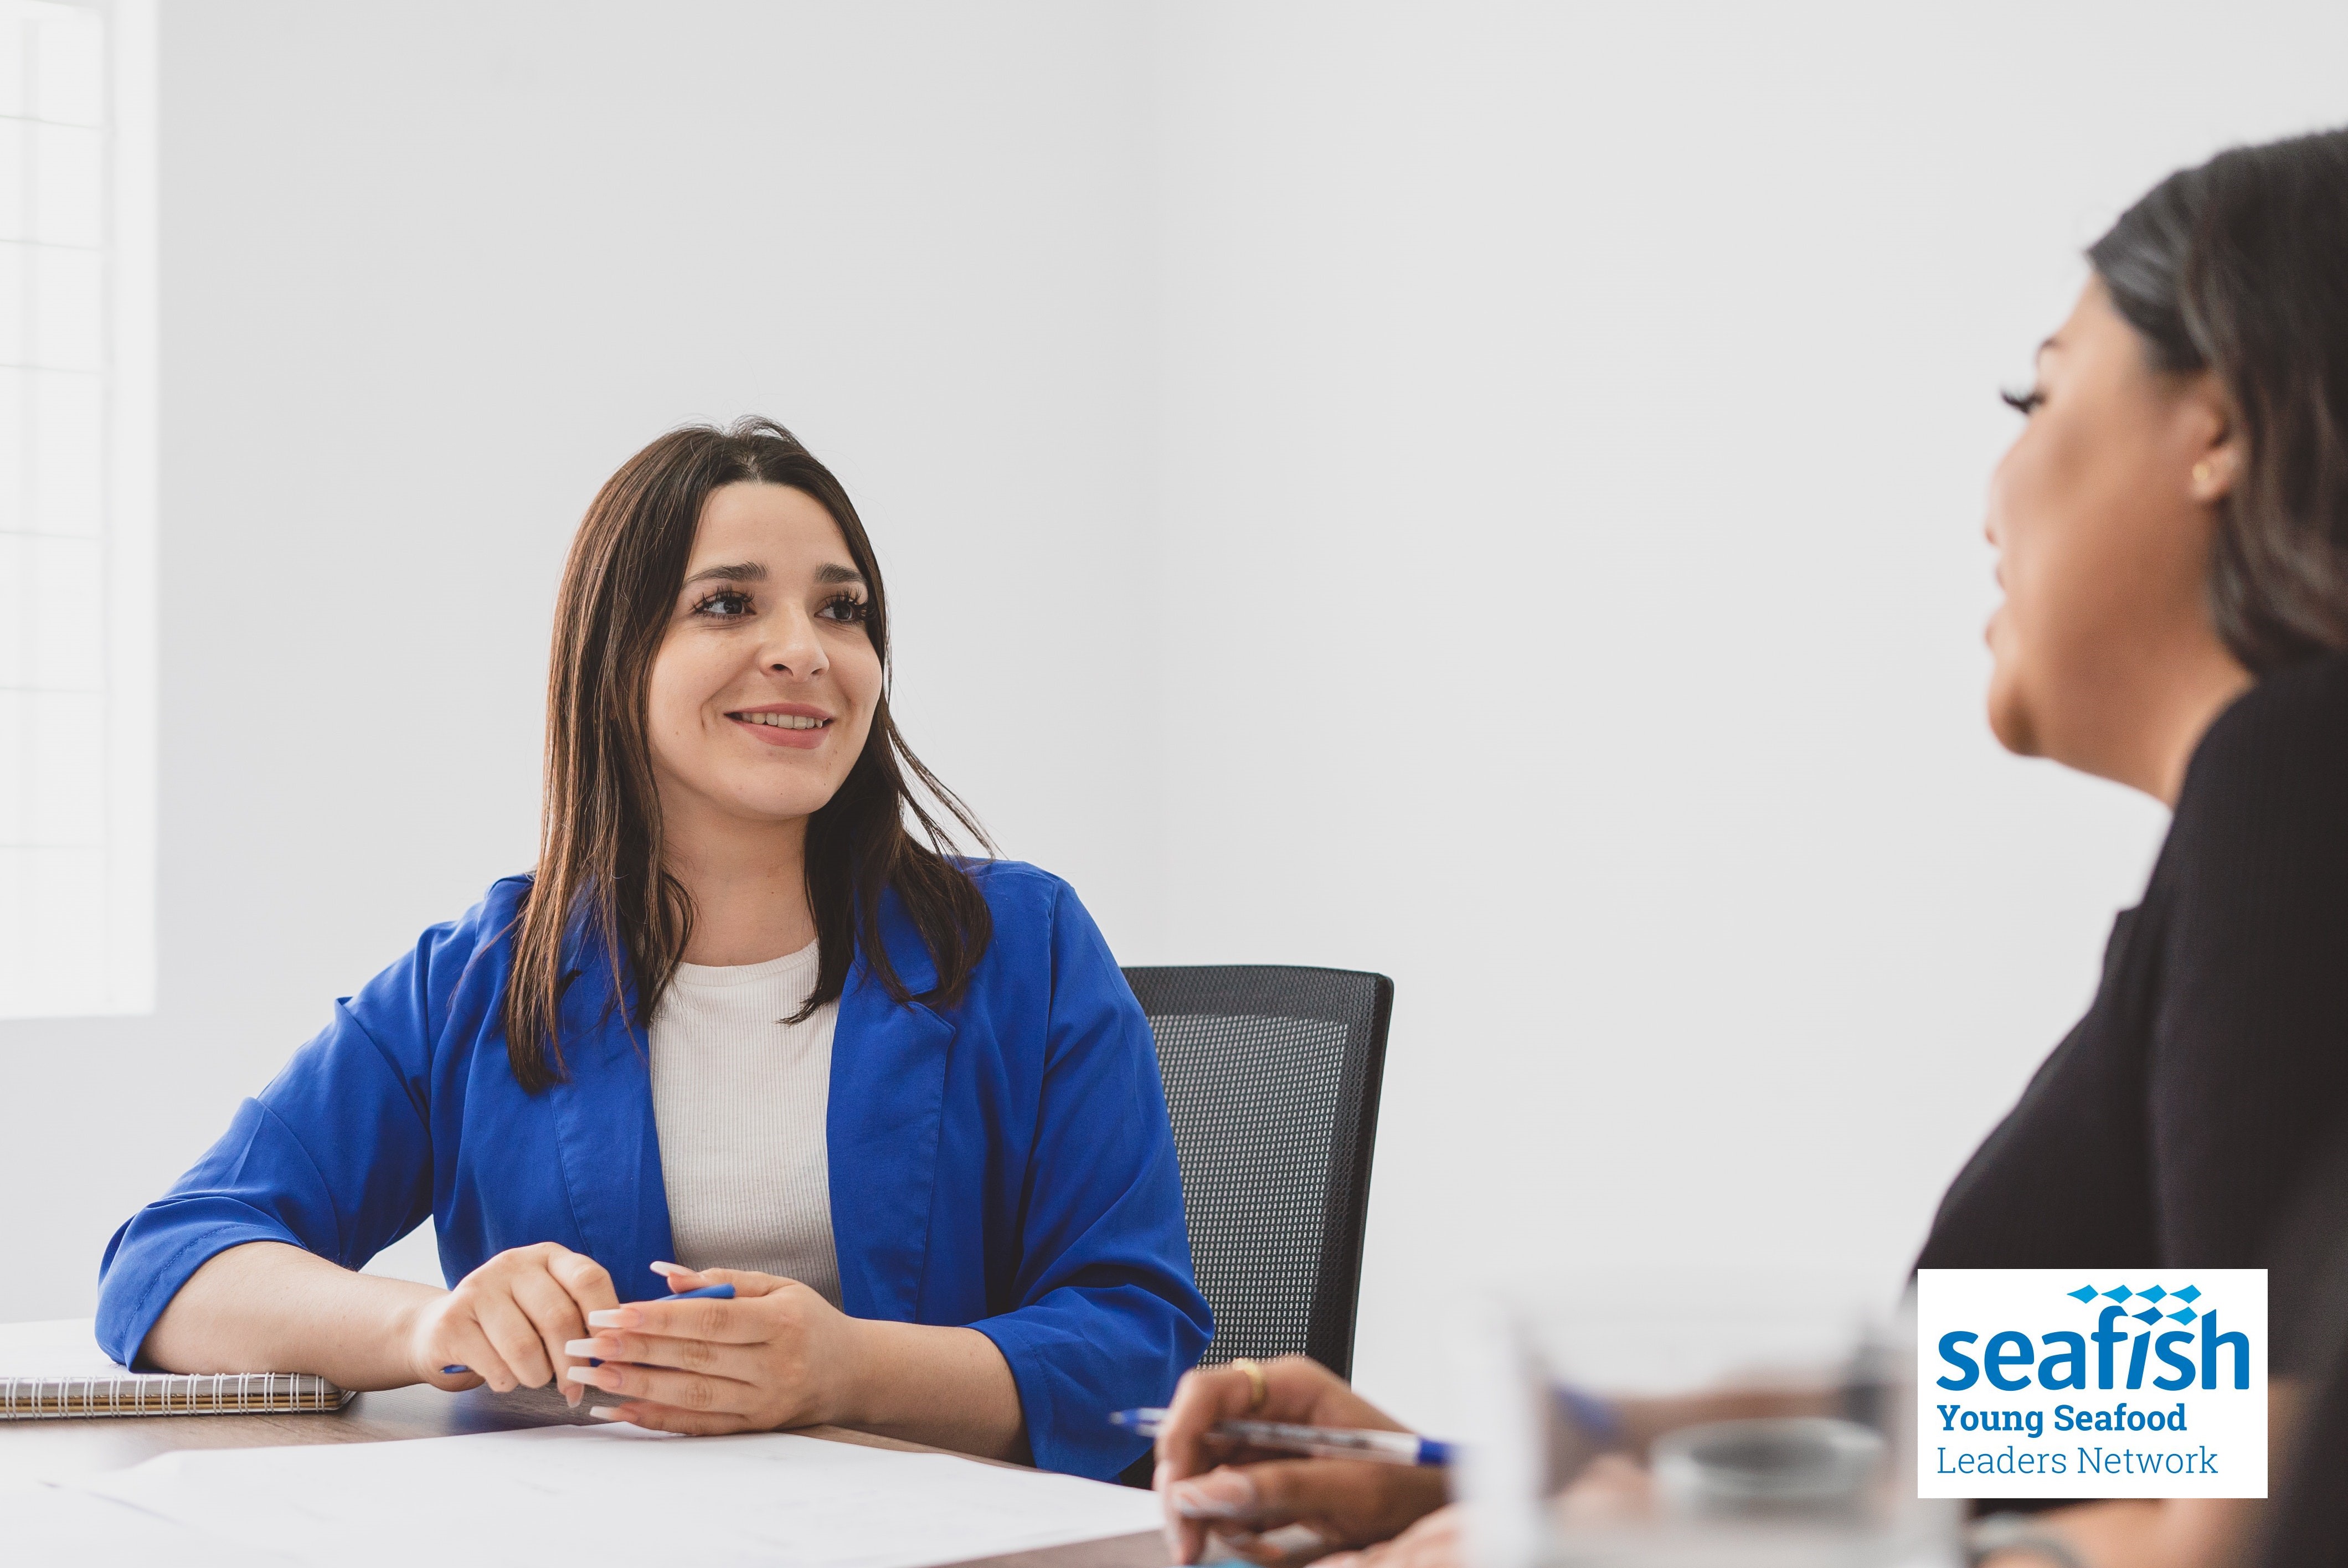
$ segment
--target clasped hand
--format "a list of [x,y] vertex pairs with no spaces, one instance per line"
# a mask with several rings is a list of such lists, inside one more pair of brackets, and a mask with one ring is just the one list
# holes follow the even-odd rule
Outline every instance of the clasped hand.
[[590,1389],[619,1397],[593,1412],[658,1430],[707,1434],[820,1424],[841,1413],[849,1371],[857,1363],[856,1323],[808,1286],[788,1279],[750,1271],[695,1270],[656,1263],[674,1293],[731,1283],[735,1298],[620,1303],[607,1270],[585,1255],[548,1242],[498,1254],[416,1313],[406,1332],[408,1364],[418,1379],[452,1391],[486,1385],[499,1391],[556,1384],[574,1407]]
[[698,1271],[657,1264],[675,1292],[730,1283],[735,1298],[640,1302],[597,1310],[587,1317],[592,1336],[567,1343],[570,1382],[622,1397],[618,1405],[597,1407],[592,1412],[656,1430],[708,1434],[809,1426],[833,1420],[842,1415],[848,1380],[858,1361],[857,1323],[800,1282],[757,1272],[719,1269]]

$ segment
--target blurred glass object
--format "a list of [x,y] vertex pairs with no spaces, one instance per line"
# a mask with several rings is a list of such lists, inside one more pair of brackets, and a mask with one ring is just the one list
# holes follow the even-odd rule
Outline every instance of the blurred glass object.
[[1870,1314],[1787,1281],[1650,1276],[1564,1293],[1517,1291],[1483,1303],[1463,1327],[1458,1358],[1470,1416],[1459,1480],[1474,1568],[1920,1568],[1962,1563],[1957,1504],[1916,1500],[1912,1443],[1912,1335],[1888,1307]]
[[1667,1431],[1650,1446],[1650,1466],[1659,1514],[1678,1520],[1844,1520],[1863,1514],[1884,1477],[1889,1444],[1874,1429],[1848,1419],[1786,1415],[1703,1423]]

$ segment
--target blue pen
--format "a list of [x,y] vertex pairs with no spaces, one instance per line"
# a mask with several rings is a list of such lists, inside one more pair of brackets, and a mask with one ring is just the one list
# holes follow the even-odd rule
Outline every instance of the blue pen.
[[[1317,1457],[1346,1459],[1424,1467],[1446,1467],[1454,1461],[1455,1449],[1451,1443],[1406,1432],[1325,1427],[1250,1420],[1226,1420],[1216,1423],[1208,1434],[1214,1438]],[[1167,1415],[1165,1409],[1148,1408],[1114,1412],[1108,1418],[1113,1424],[1128,1427],[1144,1436],[1156,1436]]]
[[[700,1298],[717,1299],[730,1299],[736,1296],[736,1288],[730,1282],[678,1293],[663,1299],[671,1300],[685,1300]],[[458,1364],[441,1368],[443,1375],[464,1375],[469,1372],[469,1368]],[[601,1366],[600,1358],[589,1358],[589,1366]]]

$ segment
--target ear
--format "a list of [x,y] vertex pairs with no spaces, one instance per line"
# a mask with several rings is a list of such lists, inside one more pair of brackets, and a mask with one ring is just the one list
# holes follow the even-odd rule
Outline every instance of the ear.
[[2189,456],[2188,487],[2195,503],[2210,507],[2225,497],[2238,484],[2249,456],[2240,421],[2235,415],[2224,388],[2213,373],[2204,370],[2188,377],[2182,394]]

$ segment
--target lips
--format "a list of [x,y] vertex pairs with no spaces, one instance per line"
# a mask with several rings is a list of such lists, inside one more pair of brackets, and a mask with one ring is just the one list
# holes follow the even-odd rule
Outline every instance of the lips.
[[774,748],[811,750],[820,746],[836,721],[834,715],[808,704],[782,703],[729,712],[726,716],[754,741]]

